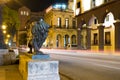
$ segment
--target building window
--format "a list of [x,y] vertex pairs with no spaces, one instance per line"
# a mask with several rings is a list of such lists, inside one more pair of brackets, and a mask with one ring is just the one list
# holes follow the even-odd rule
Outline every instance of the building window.
[[80,12],[81,14],[81,2],[79,2],[75,5],[77,5],[77,7],[75,11],[75,13],[77,16]]
[[61,34],[57,35],[56,46],[59,47],[60,47],[60,41],[61,43],[60,39],[61,41],[61,35],[59,35]]
[[92,0],[91,4],[91,8],[94,8],[96,5],[96,0]]
[[107,15],[106,18],[106,22],[109,22],[109,15]]
[[68,28],[69,26],[69,19],[67,17],[65,20],[65,27]]
[[58,21],[58,27],[61,27],[61,18],[59,16]]
[[72,35],[72,45],[76,44],[76,36],[74,35]]
[[97,25],[98,21],[95,17],[94,22],[95,25],[96,23]]
[[77,28],[76,27],[76,21],[74,19],[72,23],[73,29]]
[[26,13],[27,17],[29,14],[27,11]]
[[70,40],[69,35],[65,35],[64,40],[64,47],[67,47],[70,42]]
[[26,13],[26,11],[24,11],[24,16]]
[[110,36],[110,32],[105,32],[105,45],[110,45],[111,43]]
[[97,45],[98,43],[98,35],[99,34],[95,33],[93,35],[93,45]]
[[104,25],[105,27],[109,27],[113,25],[114,21],[115,21],[114,18],[113,14],[111,12],[107,14],[104,21]]
[[77,3],[77,8],[80,8],[80,2]]
[[23,11],[21,11],[21,15],[23,15]]

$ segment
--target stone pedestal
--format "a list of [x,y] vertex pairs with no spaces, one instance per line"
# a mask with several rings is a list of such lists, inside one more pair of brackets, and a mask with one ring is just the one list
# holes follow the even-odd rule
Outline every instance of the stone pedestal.
[[27,55],[20,55],[20,59],[19,70],[21,74],[22,75],[24,80],[60,80],[59,73],[59,69],[58,68],[59,62],[57,61],[52,60],[48,59],[33,59]]
[[33,60],[38,59],[50,59],[50,58],[49,54],[38,54],[36,55],[32,55],[32,59],[35,59]]

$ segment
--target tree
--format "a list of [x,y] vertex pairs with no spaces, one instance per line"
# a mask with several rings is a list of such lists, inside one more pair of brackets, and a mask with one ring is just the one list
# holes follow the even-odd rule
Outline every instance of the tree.
[[[4,41],[4,36],[3,35],[2,28],[1,27],[3,26],[0,26],[0,45],[0,49],[4,49],[7,48]],[[2,24],[2,5],[0,5],[0,25]]]
[[5,49],[6,47],[5,42],[4,44],[4,39],[2,31],[0,29],[0,49]]
[[19,36],[21,38],[19,39],[20,45],[27,45],[27,37],[26,39],[27,35],[28,34],[24,33]]
[[3,19],[2,24],[5,24],[7,27],[7,33],[10,34],[11,38],[10,38],[13,43],[13,38],[15,35],[20,25],[20,22],[18,16],[18,12],[14,10],[9,8],[6,6],[4,6],[3,9],[2,13],[3,15]]

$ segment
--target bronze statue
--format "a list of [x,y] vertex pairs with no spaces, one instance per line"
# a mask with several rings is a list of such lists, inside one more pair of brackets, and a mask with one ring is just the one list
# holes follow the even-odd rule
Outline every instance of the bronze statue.
[[43,19],[40,19],[38,22],[37,21],[33,27],[32,32],[33,37],[32,41],[35,53],[36,54],[43,54],[40,50],[40,49],[42,46],[47,37],[48,33],[48,31],[49,25],[45,23]]

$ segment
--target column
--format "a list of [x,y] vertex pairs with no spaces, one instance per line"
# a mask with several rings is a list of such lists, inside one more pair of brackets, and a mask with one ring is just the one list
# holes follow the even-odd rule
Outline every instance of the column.
[[89,28],[87,28],[87,49],[91,49],[91,29]]
[[116,22],[118,23],[114,23],[115,27],[115,50],[120,51],[120,22]]
[[104,26],[98,26],[99,32],[99,50],[104,50]]
[[77,33],[78,36],[77,37],[78,41],[77,39],[78,44],[77,45],[79,50],[81,47],[81,32],[80,28],[78,28]]

